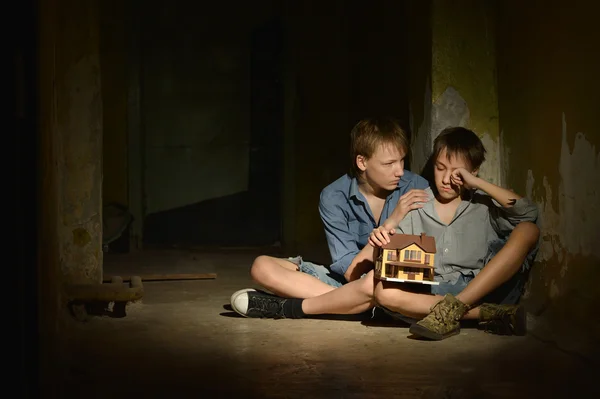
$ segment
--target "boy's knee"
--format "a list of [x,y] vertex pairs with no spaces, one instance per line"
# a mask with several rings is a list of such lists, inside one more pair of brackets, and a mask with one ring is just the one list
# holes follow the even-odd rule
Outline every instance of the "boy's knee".
[[274,260],[269,256],[265,255],[261,255],[256,258],[252,264],[250,271],[251,276],[255,281],[259,281],[265,278],[269,274],[269,270],[272,266]]
[[365,294],[371,298],[374,298],[375,283],[374,272],[372,269],[371,271],[358,280],[357,281],[358,284],[360,284],[360,291],[364,294]]
[[402,290],[385,284],[382,282],[378,282],[374,290],[374,298],[376,303],[386,308],[393,310],[400,310],[405,308],[405,304],[406,296]]

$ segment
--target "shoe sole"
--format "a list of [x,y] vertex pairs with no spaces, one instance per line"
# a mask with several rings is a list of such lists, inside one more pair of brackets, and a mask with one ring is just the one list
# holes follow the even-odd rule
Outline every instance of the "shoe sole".
[[249,292],[257,291],[255,290],[257,289],[250,288],[245,288],[247,289],[242,289],[237,291],[233,293],[230,299],[230,304],[233,310],[240,315],[244,317],[249,317],[249,316],[237,309],[235,305],[235,301],[239,295]]
[[433,332],[429,330],[424,327],[417,324],[412,324],[408,331],[412,334],[432,340],[439,341],[451,337],[460,333],[460,328],[452,331],[446,334],[440,334]]

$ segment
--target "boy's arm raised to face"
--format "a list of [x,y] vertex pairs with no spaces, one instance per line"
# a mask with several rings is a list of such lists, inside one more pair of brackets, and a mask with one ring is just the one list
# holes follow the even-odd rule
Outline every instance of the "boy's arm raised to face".
[[454,170],[451,177],[452,183],[469,190],[480,190],[486,193],[503,207],[508,208],[513,206],[517,201],[523,197],[514,192],[494,184],[485,180],[462,168],[459,168]]
[[512,230],[518,223],[525,222],[537,223],[538,211],[536,204],[528,199],[521,196],[510,190],[498,186],[483,179],[476,176],[464,169],[457,169],[453,173],[451,178],[454,184],[470,189],[477,189],[484,192],[498,204],[500,208],[497,205],[490,207],[491,217],[491,221],[494,229],[500,234],[504,234]]

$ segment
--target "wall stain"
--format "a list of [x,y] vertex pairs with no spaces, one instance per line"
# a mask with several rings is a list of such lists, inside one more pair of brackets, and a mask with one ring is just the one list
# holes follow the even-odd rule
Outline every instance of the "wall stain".
[[91,242],[91,236],[89,232],[85,229],[83,228],[77,228],[73,230],[73,244],[79,247],[83,247]]
[[[596,151],[595,146],[587,140],[584,134],[580,132],[576,134],[572,151],[567,140],[567,129],[566,118],[563,112],[562,123],[562,138],[559,165],[558,164],[560,178],[557,195],[557,210],[553,204],[553,188],[547,176],[543,176],[540,192],[535,191],[535,178],[532,170],[528,171],[526,188],[528,198],[541,198],[537,201],[540,212],[541,239],[537,259],[550,286],[548,292],[550,298],[556,298],[569,289],[565,279],[571,267],[578,267],[570,261],[573,257],[594,258],[596,265],[600,259],[600,228],[600,190],[600,155]],[[549,265],[557,265],[549,270],[545,270]]]

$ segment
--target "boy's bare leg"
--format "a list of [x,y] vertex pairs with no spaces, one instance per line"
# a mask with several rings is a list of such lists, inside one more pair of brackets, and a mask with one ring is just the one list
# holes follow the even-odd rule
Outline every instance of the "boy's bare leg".
[[514,276],[518,271],[522,265],[527,255],[535,245],[539,237],[539,228],[534,224],[530,222],[522,222],[517,225],[511,233],[507,241],[503,247],[465,288],[456,297],[462,302],[469,305],[473,305]]
[[304,313],[308,315],[329,314],[358,314],[366,311],[376,306],[373,295],[374,287],[374,272],[370,271],[367,275],[326,293],[322,295],[305,299],[302,303],[302,309]]
[[[375,288],[375,298],[378,304],[388,309],[406,316],[418,319],[422,318],[431,312],[431,308],[444,297],[438,295],[424,294],[416,293],[404,290],[396,283],[380,281]],[[479,315],[478,307],[470,310],[462,319],[476,319]]]
[[[469,305],[474,304],[508,280],[517,272],[523,263],[525,258],[537,241],[539,236],[539,229],[535,224],[528,222],[522,222],[515,227],[505,245],[465,288],[457,297],[462,302]],[[375,298],[380,305],[409,317],[421,318],[430,313],[430,309],[443,298],[433,295],[412,293],[398,288],[397,284],[381,282],[375,287]],[[462,319],[477,319],[479,315],[479,307],[474,307]]]
[[251,268],[251,276],[257,283],[279,296],[287,298],[308,298],[318,296],[327,293],[335,288],[306,273],[299,272],[296,264],[285,259],[277,258],[263,255],[255,259]]

